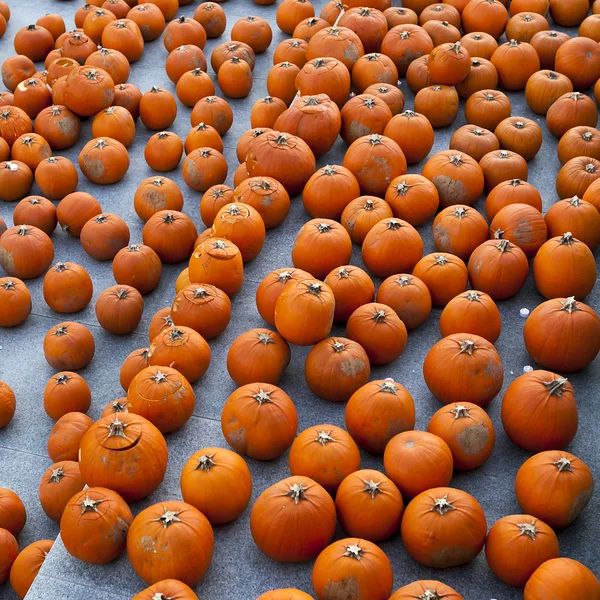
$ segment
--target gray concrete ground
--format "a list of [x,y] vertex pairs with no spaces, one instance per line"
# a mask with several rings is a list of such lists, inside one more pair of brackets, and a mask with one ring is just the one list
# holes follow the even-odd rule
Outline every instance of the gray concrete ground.
[[[19,538],[21,548],[34,540],[57,537],[58,527],[43,514],[36,496],[40,476],[51,463],[46,452],[46,440],[53,424],[43,411],[42,393],[46,382],[53,372],[44,359],[42,349],[43,334],[64,317],[53,313],[42,299],[42,278],[27,283],[33,295],[33,313],[22,327],[0,331],[0,378],[13,387],[19,405],[13,422],[0,433],[0,486],[14,489],[25,500],[29,522]],[[153,502],[180,497],[179,476],[183,464],[194,451],[207,445],[227,446],[220,430],[220,411],[227,397],[235,388],[225,368],[226,353],[232,341],[245,330],[264,325],[255,308],[254,295],[258,282],[272,269],[291,265],[291,246],[298,229],[308,218],[298,197],[285,224],[269,233],[261,255],[245,268],[246,279],[241,293],[233,301],[233,319],[223,335],[211,342],[212,358],[210,369],[194,387],[198,398],[194,417],[179,431],[167,436],[170,458],[166,479],[153,496],[133,506],[134,514]],[[145,298],[144,319],[134,334],[124,337],[111,336],[97,325],[93,304],[101,291],[114,283],[110,263],[95,262],[86,255],[78,241],[57,230],[53,236],[57,260],[75,261],[86,267],[94,279],[94,298],[89,307],[72,318],[89,326],[96,340],[96,355],[90,366],[81,372],[92,388],[93,400],[89,415],[97,419],[104,405],[123,394],[118,381],[120,364],[131,350],[147,345],[146,329],[154,312],[172,303],[175,279],[185,264],[165,267],[159,288]],[[297,587],[311,593],[311,564],[281,564],[271,561],[256,548],[249,534],[249,509],[235,523],[215,528],[215,555],[205,580],[196,588],[200,598],[252,600],[265,591],[277,587]],[[104,567],[87,565],[69,556],[58,539],[27,599],[96,600],[126,600],[145,587],[124,557]],[[497,447],[488,463],[472,473],[456,473],[451,484],[474,495],[483,506],[490,526],[502,516],[520,512],[514,493],[514,476],[529,454],[516,448],[505,436],[499,417],[501,394],[488,409],[497,431]],[[522,598],[522,591],[504,586],[490,571],[482,554],[465,567],[441,571],[422,568],[408,556],[398,535],[381,545],[393,563],[396,588],[417,579],[439,579],[456,588],[467,600]],[[426,324],[410,335],[405,353],[391,365],[373,369],[373,379],[390,376],[406,386],[416,400],[418,429],[425,429],[429,418],[440,406],[427,390],[422,375],[422,362],[429,348],[439,339],[439,309],[434,309]],[[248,129],[251,104],[266,93],[265,77],[272,62],[272,51],[284,37],[275,26],[275,7],[256,6],[249,0],[231,0],[223,5],[228,15],[228,30],[221,39],[209,41],[205,54],[229,35],[232,24],[240,17],[252,13],[267,18],[274,29],[273,45],[258,58],[253,89],[249,98],[231,102],[235,115],[234,125],[224,139],[230,171],[227,183],[231,184],[236,163],[235,148],[239,136]],[[130,148],[131,168],[119,185],[100,187],[81,177],[79,189],[96,195],[105,212],[117,213],[129,223],[132,242],[141,242],[142,223],[134,213],[132,201],[137,184],[152,174],[143,157],[144,145],[152,133],[139,122],[136,140]],[[523,345],[521,307],[533,308],[542,301],[530,278],[517,297],[499,304],[504,327],[497,344],[505,369],[505,388],[531,363]],[[569,450],[588,463],[596,476],[599,472],[597,409],[600,360],[569,378],[575,387],[580,413],[580,429]],[[281,384],[297,404],[301,429],[320,423],[344,424],[344,406],[325,402],[312,395],[304,382],[303,363],[308,349],[294,347],[291,363]],[[598,551],[600,502],[597,494],[575,524],[559,533],[561,555],[579,559],[600,576],[600,555]],[[559,168],[555,141],[540,118],[529,111],[522,95],[510,94],[514,114],[534,118],[544,130],[544,144],[537,158],[529,163],[529,181],[541,191],[545,211],[557,200],[554,183]],[[17,30],[49,12],[61,13],[70,29],[78,3],[53,0],[9,0],[13,14],[4,38],[0,40],[0,61],[14,54],[12,40]],[[153,84],[175,91],[163,68],[167,54],[161,40],[148,44],[141,60],[133,66],[130,81],[146,92]],[[274,482],[288,475],[287,457],[270,462],[249,461],[254,481],[253,499]],[[199,216],[199,194],[187,189],[178,170],[168,174],[180,185],[185,197],[184,211],[203,229]],[[451,128],[437,131],[434,152],[447,148],[452,131],[465,123],[462,114]],[[181,106],[172,130],[184,138],[189,130],[190,110]],[[346,146],[340,141],[318,164],[341,164]],[[89,120],[84,126],[80,143],[63,154],[75,162],[80,148],[91,136]],[[419,228],[427,253],[433,251],[430,222]],[[383,469],[381,458],[363,454],[363,467]],[[11,226],[13,205],[0,202],[0,214]],[[586,301],[596,309],[600,307],[598,286]],[[0,589],[0,599],[16,598],[7,585]],[[352,263],[361,266],[360,249],[355,246]],[[412,107],[413,95],[404,83],[407,107]],[[194,4],[183,7],[180,14],[193,15]],[[419,173],[422,164],[409,170]],[[319,11],[323,0],[314,2]]]

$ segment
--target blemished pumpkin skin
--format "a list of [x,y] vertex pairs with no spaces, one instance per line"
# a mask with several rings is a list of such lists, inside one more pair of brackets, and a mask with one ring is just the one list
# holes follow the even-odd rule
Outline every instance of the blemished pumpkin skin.
[[360,344],[350,339],[339,337],[333,337],[322,340],[315,345],[308,354],[305,361],[304,372],[308,386],[313,393],[319,397],[332,402],[342,402],[348,400],[353,393],[368,381],[370,374],[370,365],[367,353]]
[[383,380],[371,381],[360,388],[351,396],[346,406],[345,415],[345,421],[346,427],[353,438],[360,447],[373,454],[383,454],[387,444],[393,437],[402,432],[412,430],[415,424],[415,408],[413,398],[405,387],[390,378]]
[[422,257],[423,251],[423,242],[417,230],[407,222],[397,218],[391,218],[380,220],[367,234],[362,245],[362,258],[368,270],[374,275],[380,277],[387,277],[400,272],[411,271]]
[[257,600],[313,600],[313,598],[304,592],[294,588],[281,588],[266,592],[257,598]]
[[132,381],[139,372],[148,366],[148,348],[141,348],[133,351],[126,357],[121,366],[120,371],[120,383],[122,388],[127,391]]
[[277,330],[288,342],[298,345],[313,345],[327,337],[332,328],[335,306],[334,294],[328,285],[320,281],[312,279],[305,279],[298,281],[291,281],[280,294],[275,303],[274,318],[274,324]]
[[474,497],[460,490],[447,487],[438,487],[424,492],[412,500],[405,510],[401,526],[401,535],[406,549],[413,559],[423,566],[435,568],[444,568],[466,564],[475,558],[483,548],[487,530],[486,518],[482,508]]
[[395,26],[389,30],[382,41],[381,48],[381,52],[392,59],[398,71],[400,77],[404,77],[411,62],[423,55],[430,53],[434,48],[432,39],[422,27],[408,23]]
[[271,460],[283,454],[292,444],[297,431],[298,419],[296,409],[291,399],[281,388],[267,383],[251,383],[239,388],[231,394],[225,403],[221,416],[221,424],[224,437],[234,450],[251,458],[259,460]]
[[61,539],[68,553],[84,562],[94,564],[105,564],[117,558],[125,548],[128,529],[133,519],[131,511],[126,502],[115,492],[109,489],[98,487],[87,489],[75,494],[66,505],[60,521]]
[[596,283],[597,272],[595,258],[587,245],[573,236],[569,231],[560,236],[551,238],[541,246],[533,262],[533,275],[537,290],[547,299],[573,296],[578,300],[585,298],[593,289]]
[[0,488],[0,527],[7,530],[16,537],[21,532],[25,525],[26,521],[26,509],[20,497],[12,490],[5,488]]
[[112,104],[115,106],[121,106],[127,109],[136,121],[139,117],[139,104],[143,93],[135,86],[129,83],[124,84],[115,85],[114,92],[114,98]]
[[383,134],[386,125],[392,117],[391,111],[388,105],[381,99],[369,94],[362,94],[350,99],[344,106],[341,111],[342,124],[340,134],[342,138],[347,144],[351,144],[359,138],[365,135],[376,134]]
[[302,280],[311,278],[310,274],[299,269],[289,268],[281,268],[267,274],[258,286],[256,292],[256,303],[258,311],[262,318],[271,326],[275,325],[274,317],[275,305],[278,298],[288,284],[294,281],[298,282]]
[[465,402],[458,404],[452,404],[441,408],[433,415],[429,422],[427,431],[443,439],[448,445],[452,453],[455,468],[459,470],[470,470],[480,467],[492,454],[495,443],[495,434],[493,424],[486,412],[480,406]]
[[466,154],[451,150],[438,152],[429,159],[423,168],[422,175],[435,185],[439,193],[440,207],[445,208],[454,204],[473,205],[483,192],[484,184],[484,174],[481,168],[473,158]]
[[240,165],[245,162],[245,159],[249,149],[254,139],[272,130],[271,128],[266,128],[262,127],[260,128],[256,128],[250,129],[243,133],[239,138],[236,147],[236,156]]
[[215,217],[213,224],[213,236],[230,240],[239,248],[243,261],[247,262],[256,258],[262,249],[265,239],[266,232],[264,222],[259,212],[252,206],[237,201],[227,204],[220,209]]
[[431,311],[432,304],[430,292],[426,285],[418,278],[408,274],[398,274],[389,277],[383,281],[377,292],[377,301],[390,306],[398,315],[409,331],[416,328],[425,322]]
[[80,311],[88,305],[92,297],[93,291],[93,285],[89,273],[81,266],[75,263],[67,262],[59,262],[49,269],[44,277],[43,288],[44,299],[51,309],[60,313],[72,313]]
[[320,57],[327,56],[338,60],[345,65],[350,72],[360,56],[364,55],[365,51],[359,36],[348,27],[344,27],[338,24],[331,27],[325,28],[315,33],[308,42],[307,51],[307,58],[309,61],[317,59]]
[[266,230],[270,229],[279,225],[286,219],[290,209],[290,199],[288,194],[284,187],[275,179],[268,177],[260,177],[256,178],[250,177],[238,185],[234,191],[232,201],[243,203],[250,206],[258,212],[262,218]]
[[288,343],[277,333],[269,330],[260,328],[250,330],[237,337],[231,345],[227,355],[227,369],[231,377],[238,386],[259,382],[264,382],[277,385],[289,363],[291,355]]
[[252,479],[250,471],[244,459],[237,454],[227,449],[210,447],[198,450],[188,460],[183,468],[180,480],[180,485],[183,499],[204,514],[211,524],[222,524],[230,522],[238,518],[244,511],[250,502],[252,491]]
[[422,597],[427,598],[427,594],[432,598],[438,597],[447,600],[465,600],[456,591],[445,584],[434,580],[419,580],[400,588],[391,596],[389,600],[413,600]]
[[165,579],[152,585],[135,595],[131,600],[152,600],[158,596],[160,598],[175,598],[178,600],[198,600],[198,597],[189,586],[182,582],[175,579]]
[[399,527],[404,507],[402,496],[395,484],[381,472],[369,469],[363,469],[347,475],[338,488],[335,499],[338,518],[345,532],[349,535],[353,535],[374,542],[383,541],[397,532]]
[[395,484],[402,494],[403,498],[412,498],[431,488],[448,485],[452,477],[453,469],[453,459],[451,451],[446,442],[436,435],[426,432],[410,430],[397,434],[386,445],[383,457],[384,466],[386,474]]
[[51,377],[46,386],[44,392],[44,409],[50,418],[57,420],[69,412],[77,412],[86,413],[91,405],[91,391],[86,381],[79,375],[73,372],[61,372]]
[[448,302],[441,314],[439,324],[440,332],[443,337],[463,332],[478,335],[493,343],[497,340],[501,332],[502,324],[500,313],[497,306],[489,295],[475,290],[469,290],[456,296]]
[[[295,39],[300,39],[305,42],[305,46],[303,59],[303,63],[298,65],[300,68],[307,62],[306,51],[310,39],[318,32],[330,26],[330,24],[324,19],[317,17],[309,17],[311,18],[304,19],[299,22],[294,29],[292,34]],[[274,64],[281,61],[275,59],[275,54],[274,57]]]
[[589,569],[579,562],[568,558],[554,558],[540,565],[530,578],[525,586],[524,595],[524,600],[541,600],[551,594],[555,594],[557,600],[567,600],[574,594],[584,597],[594,598],[600,596],[600,583],[598,579]]
[[504,377],[502,361],[494,346],[486,339],[473,334],[459,333],[447,337],[436,343],[428,353],[423,364],[423,372],[426,384],[432,394],[444,404],[470,402],[479,406],[487,406],[501,390]]
[[500,183],[491,190],[486,197],[485,204],[486,217],[491,222],[500,210],[506,206],[513,204],[527,204],[535,208],[541,213],[542,211],[542,202],[540,193],[534,186],[527,182],[520,179],[512,179]]
[[381,99],[388,104],[394,116],[400,114],[404,109],[405,100],[404,95],[397,85],[393,85],[385,83],[381,84],[372,84],[365,89],[363,93],[370,94]]
[[553,450],[536,454],[523,463],[516,475],[515,484],[515,494],[520,505],[527,514],[532,514],[554,528],[562,528],[574,522],[581,512],[588,504],[593,492],[594,478],[588,466],[576,456],[564,451]]
[[539,452],[566,447],[574,438],[578,428],[578,412],[573,387],[567,379],[549,371],[537,370],[519,376],[509,385],[503,397],[501,415],[504,430],[511,441],[520,447],[531,452]]
[[471,207],[462,205],[451,205],[440,212],[433,221],[432,228],[435,250],[452,254],[463,260],[467,261],[472,253],[477,247],[488,239],[489,235],[488,224],[478,211]]
[[499,519],[491,528],[487,537],[485,550],[487,563],[496,576],[505,583],[517,587],[524,587],[531,576],[543,563],[559,557],[560,552],[558,540],[553,530],[542,521],[530,515],[511,515]]
[[166,469],[168,453],[166,442],[158,429],[146,419],[130,412],[119,412],[102,418],[90,427],[81,440],[79,465],[86,484],[95,487],[106,487],[117,492],[128,502],[135,502],[151,494],[162,482]]
[[490,238],[498,240],[507,239],[521,248],[528,258],[534,257],[547,239],[547,227],[542,215],[537,209],[529,205],[517,203],[508,205],[499,210],[490,224]]
[[317,483],[309,478],[292,476],[281,481],[266,489],[254,503],[250,518],[250,526],[252,537],[260,550],[274,560],[285,562],[303,562],[315,558],[331,541],[335,532],[336,522],[335,504],[327,491]]
[[[138,575],[149,584],[156,583],[166,578],[177,579],[190,586],[194,586],[203,578],[211,563],[214,545],[214,536],[211,525],[205,516],[194,507],[184,502],[173,500],[152,505],[138,514],[131,524],[127,538],[127,551],[131,564]],[[181,559],[182,552],[186,557],[185,561]]]
[[352,538],[347,538],[335,542],[322,551],[317,558],[313,567],[312,576],[312,583],[318,600],[325,600],[340,593],[344,594],[349,586],[362,598],[366,600],[388,600],[393,586],[393,573],[391,564],[388,557],[378,546],[367,540]]
[[26,225],[16,225],[2,234],[0,241],[0,264],[9,276],[16,277],[22,280],[37,278],[48,269],[54,258],[54,247],[50,238],[46,233],[34,226]]
[[14,393],[10,387],[4,382],[0,380],[0,429],[8,425],[11,421],[14,415],[16,408],[16,398]]
[[43,345],[45,358],[52,367],[57,370],[78,370],[88,365],[94,356],[95,348],[94,338],[85,325],[73,322],[62,322],[50,329],[45,336]]
[[398,80],[398,72],[392,60],[385,55],[374,51],[359,58],[352,70],[352,83],[359,93],[364,93],[367,88],[373,85],[384,84],[388,84],[395,86]]
[[549,238],[560,236],[568,231],[572,233],[573,237],[583,241],[593,252],[600,242],[600,215],[593,204],[576,196],[555,202],[544,216],[548,230]]
[[206,339],[213,339],[222,333],[228,326],[231,314],[231,302],[226,294],[218,288],[209,284],[189,284],[181,288],[177,293],[171,309],[171,317],[175,325],[188,327],[195,330]]
[[10,572],[10,585],[19,598],[24,599],[27,593],[43,564],[54,543],[54,540],[39,540],[31,544],[22,550],[13,563]]
[[600,318],[592,308],[570,297],[547,300],[534,309],[525,323],[523,334],[526,348],[531,357],[544,368],[562,373],[581,370],[591,363],[600,351]]
[[343,479],[360,468],[360,453],[357,445],[346,431],[333,425],[325,424],[310,427],[300,433],[291,446],[288,459],[291,475],[308,477],[319,484],[330,493],[334,495]]
[[26,164],[33,173],[37,168],[43,161],[51,156],[52,152],[49,144],[39,134],[33,133],[29,133],[21,136],[15,141],[11,149],[11,159],[17,160]]
[[334,269],[328,274],[324,281],[332,289],[335,300],[335,306],[334,321],[345,322],[356,309],[365,304],[373,301],[375,292],[374,283],[368,274],[363,270],[358,267],[350,265],[346,265]]
[[[129,385],[127,392],[128,411],[146,418],[163,433],[174,431],[184,425],[192,415],[195,404],[195,395],[189,382],[183,374],[169,366],[155,366],[151,364],[138,372]],[[151,358],[149,350],[149,363]]]
[[14,535],[6,529],[0,528],[0,543],[2,546],[3,551],[0,560],[0,584],[4,584],[8,581],[10,570],[19,553],[18,543]]
[[222,7],[213,2],[205,2],[195,10],[193,18],[202,25],[206,32],[207,37],[211,39],[220,37],[226,29],[226,14]]
[[430,291],[433,305],[438,306],[444,306],[456,295],[466,290],[468,281],[467,267],[459,257],[445,253],[436,253],[424,256],[414,267],[413,274],[426,284]]
[[17,278],[11,277],[0,278],[0,327],[14,327],[24,322],[30,314],[32,309],[32,304],[31,295],[27,287],[24,282]]
[[158,38],[164,31],[166,22],[162,10],[153,2],[143,3],[135,6],[127,13],[127,18],[133,21],[138,25],[141,34],[145,42],[152,41]]
[[78,412],[73,412],[65,415],[58,420],[51,431],[48,440],[47,448],[49,456],[53,462],[58,462],[64,460],[68,460],[77,461],[80,442],[85,434],[94,423],[88,416]]
[[450,140],[450,149],[465,153],[478,161],[488,152],[501,149],[497,136],[488,130],[469,124],[461,127],[454,132]]

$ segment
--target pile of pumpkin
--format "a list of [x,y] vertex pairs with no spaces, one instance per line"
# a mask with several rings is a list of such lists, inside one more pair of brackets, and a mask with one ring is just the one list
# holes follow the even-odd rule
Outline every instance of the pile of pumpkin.
[[[70,554],[89,563],[108,563],[126,550],[134,570],[151,586],[134,598],[197,598],[192,590],[212,563],[213,525],[234,521],[250,504],[253,480],[243,457],[268,461],[288,451],[291,476],[262,492],[252,507],[250,526],[256,546],[275,561],[314,561],[313,584],[317,599],[463,598],[439,581],[418,581],[394,592],[391,562],[376,544],[399,532],[412,559],[434,569],[468,564],[484,548],[489,567],[504,583],[525,588],[525,600],[600,598],[600,582],[583,564],[560,556],[555,529],[571,524],[591,499],[594,478],[583,460],[563,450],[577,434],[578,416],[573,387],[562,374],[586,368],[600,351],[600,317],[583,301],[597,282],[593,251],[600,242],[600,135],[596,103],[580,91],[591,87],[600,101],[600,0],[589,17],[589,0],[511,0],[509,11],[500,0],[405,0],[399,9],[388,0],[330,1],[317,18],[310,0],[283,0],[277,10],[277,26],[290,37],[278,45],[267,78],[268,95],[252,106],[251,128],[238,140],[234,189],[223,184],[228,174],[222,139],[234,120],[230,105],[215,93],[203,47],[226,30],[226,13],[218,3],[202,2],[191,17],[175,17],[184,0],[92,0],[74,13],[76,29],[68,33],[60,15],[46,15],[14,35],[15,56],[2,62],[2,80],[10,92],[0,92],[0,200],[17,201],[11,229],[0,219],[0,264],[9,276],[0,279],[0,327],[18,326],[31,314],[31,297],[24,280],[44,275],[43,298],[56,313],[73,314],[88,306],[94,290],[89,273],[76,263],[55,261],[51,235],[58,223],[94,260],[111,262],[116,285],[102,291],[95,304],[99,325],[116,335],[134,332],[144,311],[143,296],[158,287],[163,263],[188,263],[178,279],[172,305],[152,318],[148,347],[131,351],[119,373],[125,396],[109,403],[96,424],[86,415],[92,399],[88,384],[76,371],[90,364],[96,347],[86,326],[69,320],[50,328],[42,343],[46,360],[57,372],[46,385],[43,409],[56,422],[47,444],[53,464],[40,479],[39,498],[46,515],[60,523],[62,541]],[[221,431],[232,449],[204,448],[191,455],[181,474],[182,501],[165,500],[133,515],[128,505],[152,494],[163,480],[169,456],[164,434],[182,427],[194,412],[194,384],[206,371],[212,358],[209,343],[229,325],[232,298],[244,284],[244,264],[260,254],[267,232],[287,219],[291,197],[300,193],[310,220],[298,232],[292,251],[292,265],[267,274],[256,290],[257,309],[269,327],[245,332],[230,345],[226,369],[239,388],[224,402]],[[496,302],[517,295],[528,277],[530,258],[536,288],[545,299],[525,321],[524,340],[528,353],[542,368],[513,380],[502,398],[502,424],[509,439],[534,455],[520,467],[514,486],[524,514],[503,517],[488,531],[484,512],[474,497],[450,486],[453,470],[477,469],[491,456],[496,436],[485,408],[503,388],[503,364],[494,346],[502,327]],[[78,172],[70,160],[52,153],[77,145],[84,117],[93,117],[92,138],[81,149],[78,168],[94,184],[116,184],[126,174],[138,119],[155,133],[145,146],[145,161],[157,173],[181,168],[186,185],[201,194],[202,233],[183,211],[183,194],[175,182],[159,174],[142,181],[134,197],[135,212],[144,221],[143,244],[131,244],[127,222],[103,211],[96,197],[78,190]],[[428,319],[432,306],[444,307],[438,324],[443,339],[433,345],[422,366],[426,385],[443,406],[431,417],[427,432],[414,431],[416,407],[408,390],[392,379],[369,381],[371,365],[389,364],[402,354],[410,332]],[[237,20],[227,41],[217,45],[209,59],[224,96],[244,98],[252,88],[255,57],[271,45],[271,25],[259,16]],[[53,542],[40,540],[20,552],[15,537],[25,525],[25,508],[15,492],[0,490],[0,575],[23,599]],[[278,384],[290,361],[290,345],[312,346],[304,367],[309,390],[326,401],[346,402],[346,429],[323,423],[299,433],[295,404]],[[558,200],[543,217],[540,193],[527,182],[528,162],[541,149],[542,129],[532,120],[511,114],[510,100],[498,88],[520,91],[559,142]],[[185,141],[167,130],[178,116],[175,95],[156,87],[144,93],[126,81],[145,44],[162,36],[168,55],[165,66],[180,102],[192,109],[191,130]],[[425,160],[433,146],[435,128],[452,125],[461,99],[468,124],[454,131],[449,149],[430,156],[419,174],[406,174],[407,167]],[[339,134],[348,145],[343,164],[316,169],[316,159],[330,151]],[[15,397],[8,385],[0,382],[0,428],[14,417]],[[360,449],[383,456],[384,472],[360,469]],[[436,253],[424,256],[419,228],[431,220]],[[264,593],[261,600],[310,599],[300,590],[284,589]],[[399,76],[416,92],[414,110],[405,110]],[[580,27],[578,38],[550,30],[547,13],[557,25]],[[361,244],[365,270],[349,264],[353,244]],[[4,33],[11,11],[0,1],[0,33]],[[329,337],[333,322],[346,323],[346,337]],[[349,537],[331,544],[338,521]],[[487,221],[473,206],[484,192]],[[42,195],[29,196],[34,179]],[[372,276],[384,279],[376,293]]]

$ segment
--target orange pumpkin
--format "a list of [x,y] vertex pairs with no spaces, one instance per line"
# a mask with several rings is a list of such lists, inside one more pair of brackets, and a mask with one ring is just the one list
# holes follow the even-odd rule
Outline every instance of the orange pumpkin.
[[513,204],[526,204],[532,206],[541,213],[542,209],[542,200],[539,192],[534,186],[527,182],[520,179],[511,179],[500,183],[491,190],[486,197],[485,206],[486,215],[489,221],[492,221],[499,211],[506,206]]
[[177,263],[188,259],[194,248],[194,244],[197,237],[197,230],[191,219],[183,213],[175,210],[160,210],[152,215],[147,221],[142,231],[142,237],[143,243],[151,248],[156,252],[163,263]]
[[501,209],[495,216],[490,225],[490,237],[497,239],[507,239],[521,248],[527,257],[534,257],[547,239],[547,229],[546,224],[540,212],[535,208],[526,204],[510,204]]
[[77,412],[86,413],[91,405],[91,391],[86,381],[78,374],[71,372],[62,372],[53,376],[46,385],[44,392],[44,409],[50,418],[57,420],[66,414],[72,412]]
[[421,56],[430,53],[434,47],[430,36],[423,28],[415,24],[407,23],[392,27],[382,40],[381,48],[381,52],[391,58],[396,66],[400,77],[405,76],[410,63]]
[[54,521],[59,522],[66,506],[71,498],[85,487],[85,483],[81,475],[78,463],[73,461],[62,461],[54,464],[45,471],[40,480],[38,491],[40,503],[46,515]]
[[148,348],[141,348],[131,352],[122,363],[120,371],[120,383],[122,388],[127,391],[132,381],[139,372],[148,366]]
[[344,209],[341,216],[341,223],[350,236],[353,243],[362,244],[366,235],[374,225],[385,218],[393,217],[392,208],[383,200],[374,196],[360,196],[350,202]]
[[78,158],[79,166],[85,176],[94,183],[101,184],[112,184],[121,180],[125,175],[129,167],[129,157],[126,147],[120,142],[110,138],[93,139],[84,146],[80,153]]
[[265,238],[265,227],[264,222],[258,211],[246,204],[238,202],[225,205],[218,211],[213,224],[213,236],[230,240],[239,248],[243,261],[246,262],[256,258],[262,249]]
[[33,583],[54,543],[54,540],[40,540],[33,543],[23,549],[14,561],[10,570],[10,583],[12,588],[19,598],[24,599],[28,591]]
[[57,462],[65,460],[78,461],[79,450],[83,437],[93,424],[92,419],[83,413],[73,412],[64,415],[56,422],[49,435],[47,445],[48,455],[53,462]]
[[496,341],[500,334],[502,325],[500,313],[494,301],[485,293],[473,290],[469,290],[450,300],[442,312],[439,323],[440,331],[443,337],[463,332],[470,333],[483,337],[492,343]]
[[88,305],[92,297],[93,287],[91,278],[86,270],[79,265],[69,262],[65,263],[59,262],[47,272],[44,278],[43,291],[45,302],[55,311],[61,313],[71,313],[80,311]]
[[50,366],[57,370],[76,370],[86,367],[91,361],[95,351],[94,339],[87,327],[81,324],[72,322],[63,322],[50,329],[44,339],[44,355]]
[[7,426],[11,421],[14,416],[16,408],[16,400],[15,395],[11,388],[4,382],[0,381],[0,428]]
[[350,265],[346,265],[332,270],[327,276],[324,281],[332,289],[335,300],[335,306],[334,321],[347,321],[351,314],[357,309],[364,304],[373,301],[375,290],[373,281],[367,273],[361,269]]
[[406,110],[400,114],[396,114],[388,123],[384,131],[384,135],[394,140],[400,147],[404,154],[408,164],[412,165],[418,163],[426,157],[432,149],[434,141],[434,133],[433,128],[427,117],[410,110]]
[[498,139],[495,134],[485,129],[472,125],[465,125],[454,132],[450,140],[450,149],[466,153],[477,161],[489,152],[500,149],[500,144]]
[[600,242],[600,215],[593,204],[588,201],[574,197],[561,200],[552,205],[544,217],[548,228],[548,234],[550,238],[559,236],[567,231],[571,232],[573,236],[586,244],[593,251]]
[[451,254],[437,253],[425,256],[416,264],[413,270],[413,274],[426,284],[431,294],[432,301],[433,305],[444,306],[455,296],[459,293],[466,290],[468,279],[468,275],[466,266],[460,258]]
[[457,205],[451,205],[440,212],[436,217],[432,226],[434,243],[436,250],[450,253],[466,261],[477,247],[488,239],[488,226],[483,217],[472,207]]
[[[554,558],[543,563],[532,575],[525,586],[525,600],[540,600],[550,593],[557,593],[557,600],[567,600],[569,594],[573,593],[580,594],[600,594],[600,583],[598,579],[589,569],[579,562],[568,558]],[[560,577],[561,581],[565,583],[565,588],[556,589],[555,580],[556,575]]]
[[26,509],[20,497],[12,490],[5,488],[0,488],[0,527],[9,531],[12,535],[17,536],[21,532],[25,525],[26,521]]
[[499,91],[491,89],[485,89],[474,93],[467,100],[464,111],[467,122],[491,131],[494,131],[498,124],[504,119],[510,117],[511,113],[511,105],[510,101],[506,95]]
[[421,596],[427,598],[427,594],[433,598],[437,595],[445,600],[464,600],[464,598],[453,589],[443,583],[438,581],[420,580],[412,583],[397,590],[390,598],[390,600],[412,600]]

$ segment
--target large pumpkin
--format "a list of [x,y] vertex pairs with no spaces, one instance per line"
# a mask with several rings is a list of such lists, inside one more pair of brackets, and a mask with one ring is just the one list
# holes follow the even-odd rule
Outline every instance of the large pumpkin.
[[221,238],[209,238],[195,248],[189,261],[189,278],[192,283],[211,284],[221,289],[230,297],[239,292],[244,281],[243,262],[240,251],[234,243]]
[[581,512],[588,504],[592,496],[594,485],[594,478],[588,466],[581,460],[568,452],[553,450],[538,453],[524,462],[517,473],[515,481],[515,491],[517,499],[524,511],[535,516],[554,528],[563,528],[575,521]]
[[313,559],[329,544],[335,532],[336,524],[336,516],[335,505],[330,495],[319,484],[307,477],[293,476],[278,482],[264,491],[254,503],[250,518],[250,527],[252,536],[259,549],[272,559],[284,562],[301,562]]
[[16,225],[2,234],[0,241],[0,266],[11,276],[26,280],[40,276],[48,269],[54,258],[54,248],[52,242],[46,233],[36,227],[28,225]]
[[402,520],[401,529],[402,540],[409,554],[421,565],[432,568],[447,568],[466,564],[475,558],[483,548],[487,531],[486,519],[482,508],[474,497],[460,490],[446,487],[438,487],[424,492],[412,500],[406,509]]
[[360,468],[360,453],[358,447],[347,432],[340,428],[333,425],[324,424],[310,427],[299,434],[292,444],[289,455],[289,464],[292,475],[309,477],[321,485],[333,495],[344,478]]
[[[548,594],[553,594],[556,600],[569,600],[577,596],[594,598],[600,597],[600,581],[590,570],[578,561],[568,558],[553,558],[540,565],[534,572],[525,586],[524,595],[524,600],[544,600],[549,597]],[[558,580],[561,585],[556,585]]]
[[138,514],[131,524],[127,538],[127,551],[131,564],[138,575],[149,584],[156,583],[167,578],[177,579],[193,587],[203,578],[211,563],[214,544],[214,537],[211,525],[203,514],[192,506],[184,502],[170,500],[152,505]]
[[133,502],[141,499],[152,493],[162,481],[165,473],[168,454],[166,442],[159,430],[146,419],[136,414],[123,412],[101,418],[86,433],[81,440],[79,461],[81,472],[87,484],[91,486],[106,487],[117,492],[127,501]]
[[458,333],[447,337],[436,343],[428,353],[423,364],[423,372],[426,384],[433,395],[445,404],[467,402],[483,406],[489,404],[502,388],[504,374],[501,358],[493,345],[484,338],[472,334]]

